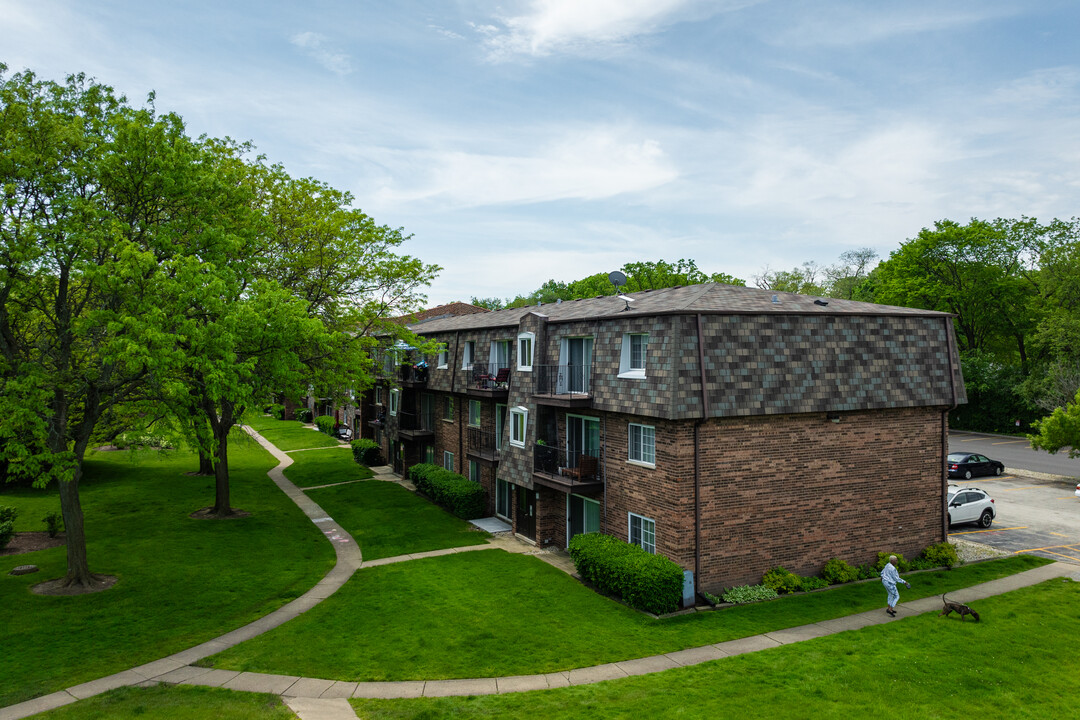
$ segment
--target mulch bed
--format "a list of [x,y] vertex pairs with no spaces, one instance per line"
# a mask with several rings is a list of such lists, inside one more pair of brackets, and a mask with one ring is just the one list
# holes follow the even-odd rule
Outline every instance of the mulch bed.
[[7,547],[0,551],[0,556],[16,555],[54,547],[63,546],[66,542],[66,533],[60,533],[54,538],[50,538],[47,532],[16,532]]

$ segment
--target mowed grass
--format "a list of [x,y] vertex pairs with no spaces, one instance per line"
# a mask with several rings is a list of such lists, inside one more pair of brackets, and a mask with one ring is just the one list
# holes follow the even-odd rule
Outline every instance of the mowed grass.
[[301,451],[290,454],[293,464],[284,469],[284,473],[289,480],[299,487],[305,488],[367,479],[373,476],[372,470],[355,462],[351,450],[338,447],[322,450]]
[[[448,548],[485,544],[491,536],[395,483],[379,481],[368,481],[311,490],[307,494],[344,528],[359,544],[365,561]],[[343,453],[340,461],[355,464],[351,456]]]
[[335,439],[298,421],[283,421],[267,416],[252,413],[244,417],[244,423],[250,426],[266,439],[282,451],[289,451],[310,448],[337,447],[341,444]]
[[[1074,718],[1078,713],[1080,658],[1075,646],[1080,630],[1080,583],[1059,579],[976,602],[982,623],[939,617],[935,613],[655,674],[553,690],[491,696],[384,701],[351,700],[362,718],[549,718],[593,720],[609,718],[891,718],[921,720],[928,718]],[[580,642],[591,642],[593,628],[586,629]],[[508,639],[507,648],[514,648],[518,638]]]
[[160,686],[146,688],[122,688],[33,717],[51,720],[113,720],[119,718],[139,718],[143,720],[205,720],[210,717],[216,720],[295,720],[296,716],[282,701],[281,697],[270,694],[238,692],[214,688],[187,686]]
[[[319,530],[265,475],[275,460],[245,434],[237,432],[230,446],[232,506],[252,513],[250,517],[225,520],[194,520],[188,514],[214,503],[213,479],[185,475],[197,467],[197,458],[187,451],[99,452],[87,458],[80,494],[85,518],[90,570],[119,577],[115,586],[103,592],[73,597],[49,597],[32,594],[31,586],[66,573],[65,547],[0,558],[0,649],[0,707],[145,663],[195,645],[261,617],[307,591],[334,565],[334,551]],[[0,503],[32,509],[45,498],[58,504],[55,486],[32,498],[21,492],[0,491]],[[41,572],[20,576],[7,575],[12,566],[38,564]]]
[[[311,611],[270,632],[208,659],[206,664],[221,668],[354,681],[404,680],[507,676],[562,671],[700,646],[884,607],[884,592],[879,582],[857,584],[770,602],[656,620],[599,595],[536,557],[486,550],[361,569],[342,589]],[[1029,555],[954,569],[911,575],[913,590],[903,592],[906,599],[929,596],[1011,574],[1048,562]]]
[[12,506],[17,508],[19,513],[16,518],[14,526],[15,532],[42,532],[47,531],[47,527],[43,521],[44,516],[52,512],[60,512],[60,503],[58,493],[32,488],[6,486],[0,483],[0,506]]

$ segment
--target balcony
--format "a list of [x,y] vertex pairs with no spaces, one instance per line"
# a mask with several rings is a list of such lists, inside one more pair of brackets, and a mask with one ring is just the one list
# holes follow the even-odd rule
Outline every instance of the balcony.
[[[604,485],[599,458],[579,453],[575,451],[564,452],[555,447],[546,445],[535,445],[534,450],[534,463],[533,478],[534,482],[566,493],[590,493],[604,490]],[[602,457],[602,447],[596,454]]]
[[405,364],[400,366],[399,375],[399,382],[404,387],[409,387],[413,388],[426,387],[428,380],[428,368],[426,364],[417,366],[413,365]]
[[500,457],[496,434],[494,431],[471,427],[467,429],[466,442],[466,454],[468,458],[492,465],[498,462]]
[[586,365],[543,365],[534,367],[536,383],[533,399],[537,404],[557,407],[572,408],[591,407],[592,397],[590,392],[591,368]]
[[368,425],[377,429],[385,429],[386,423],[386,411],[384,405],[369,405],[366,415]]
[[485,398],[504,399],[508,398],[511,368],[495,364],[483,363],[472,363],[467,369],[470,381],[466,391],[468,396]]
[[398,421],[398,438],[405,440],[414,440],[434,436],[434,412],[412,413],[399,411],[397,415]]

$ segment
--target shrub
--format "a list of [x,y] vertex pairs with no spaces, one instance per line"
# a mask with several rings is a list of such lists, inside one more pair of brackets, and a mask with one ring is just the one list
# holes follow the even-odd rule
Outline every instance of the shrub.
[[778,593],[773,589],[764,585],[746,585],[732,588],[723,593],[722,598],[725,602],[737,604],[742,604],[775,599],[778,597]]
[[18,514],[17,508],[6,506],[0,507],[0,549],[4,549],[10,542],[14,535],[14,521]]
[[941,542],[927,547],[922,551],[921,558],[932,563],[932,567],[952,567],[960,562],[955,546],[948,542]]
[[830,584],[840,584],[852,582],[859,579],[859,572],[857,568],[853,567],[840,558],[831,558],[825,565],[821,574],[825,581]]
[[918,557],[908,562],[908,570],[926,570],[939,568],[941,566],[934,562],[922,557]]
[[0,522],[13,522],[17,517],[19,513],[17,508],[9,506],[0,506]]
[[328,415],[324,415],[314,418],[314,423],[319,430],[328,435],[332,435],[337,420],[332,416]]
[[814,576],[800,576],[799,578],[801,589],[804,591],[808,591],[820,589],[828,587],[830,583],[826,580],[820,577]]
[[479,484],[471,481],[463,476],[432,464],[422,463],[410,467],[409,475],[419,491],[429,497],[433,502],[459,517],[467,520],[483,517],[486,513],[486,493]]
[[285,407],[280,404],[272,404],[266,408],[266,413],[279,420],[284,420]]
[[864,563],[858,566],[857,570],[858,574],[858,579],[862,580],[875,578],[879,576],[879,572],[872,565]]
[[294,411],[294,417],[295,419],[304,423],[311,423],[313,414],[311,410],[307,408],[299,408]]
[[350,443],[355,461],[360,464],[370,467],[386,464],[382,456],[380,447],[374,440],[363,438],[354,440]]
[[61,513],[57,511],[53,511],[46,515],[41,521],[46,524],[49,537],[53,538],[57,537],[63,526],[63,522]]
[[778,566],[765,573],[762,580],[762,584],[773,589],[779,593],[792,593],[801,589],[801,583],[799,577],[782,567]]
[[580,576],[597,587],[600,591],[614,595],[636,609],[659,614],[672,612],[677,609],[682,595],[683,571],[679,566],[664,556],[650,554],[638,546],[627,543],[612,536],[598,533],[576,534],[570,541],[568,550]]
[[874,566],[875,569],[879,575],[881,571],[888,562],[890,555],[896,555],[898,561],[897,568],[898,572],[905,572],[911,569],[910,564],[901,553],[889,552],[878,552],[878,559]]

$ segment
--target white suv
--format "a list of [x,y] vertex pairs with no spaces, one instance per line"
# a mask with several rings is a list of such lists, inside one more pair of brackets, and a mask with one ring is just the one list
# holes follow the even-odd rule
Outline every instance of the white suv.
[[994,501],[987,492],[978,488],[948,485],[947,505],[949,525],[972,522],[978,523],[980,527],[989,528],[996,516]]

